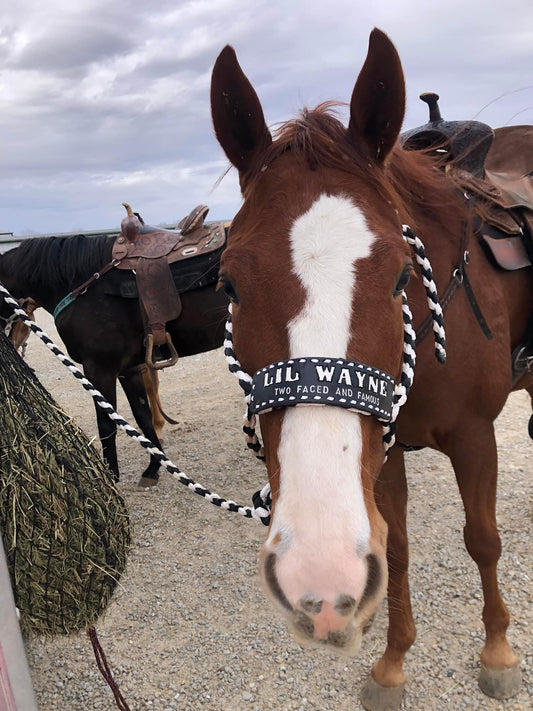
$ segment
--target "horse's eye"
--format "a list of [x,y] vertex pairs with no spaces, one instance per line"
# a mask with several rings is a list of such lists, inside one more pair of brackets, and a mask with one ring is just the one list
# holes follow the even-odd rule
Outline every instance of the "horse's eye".
[[393,296],[397,296],[401,294],[407,286],[410,278],[411,272],[413,271],[413,267],[410,263],[404,267],[398,279],[395,287],[393,291]]
[[239,303],[239,298],[234,284],[231,279],[226,276],[222,274],[219,275],[218,286],[217,288],[222,288],[228,297],[231,302],[237,304]]

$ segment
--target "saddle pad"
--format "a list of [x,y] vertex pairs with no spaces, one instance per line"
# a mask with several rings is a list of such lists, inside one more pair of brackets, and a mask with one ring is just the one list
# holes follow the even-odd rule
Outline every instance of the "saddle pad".
[[[174,284],[178,293],[182,294],[192,290],[204,287],[217,282],[221,255],[225,245],[218,250],[192,257],[181,261],[177,261],[170,264],[170,270]],[[121,270],[113,269],[102,277],[101,277],[105,292],[108,295],[126,298],[138,298],[139,294],[136,281],[135,272],[131,270]]]

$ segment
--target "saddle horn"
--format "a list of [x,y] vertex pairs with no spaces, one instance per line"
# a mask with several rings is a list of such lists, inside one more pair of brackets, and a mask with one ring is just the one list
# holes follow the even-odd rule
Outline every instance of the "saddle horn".
[[125,208],[128,216],[121,221],[121,231],[125,238],[130,242],[135,242],[139,234],[140,228],[144,223],[138,214],[133,212],[131,207],[128,203],[124,202],[122,204]]
[[484,168],[485,159],[494,139],[494,133],[491,127],[484,123],[472,120],[462,121],[447,121],[442,118],[438,103],[439,95],[432,92],[423,92],[419,97],[429,107],[429,120],[426,124],[403,133],[401,137],[401,144],[406,150],[434,149],[448,153],[446,163],[453,164],[453,168],[466,171],[478,178],[484,178],[485,173]]

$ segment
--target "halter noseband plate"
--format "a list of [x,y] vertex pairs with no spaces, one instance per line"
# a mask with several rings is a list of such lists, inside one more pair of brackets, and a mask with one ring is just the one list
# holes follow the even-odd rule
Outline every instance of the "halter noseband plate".
[[389,374],[371,366],[340,358],[309,357],[279,361],[256,372],[252,380],[249,408],[252,415],[275,409],[300,405],[331,405],[374,416],[385,422],[391,422],[393,415],[393,400],[396,380]]

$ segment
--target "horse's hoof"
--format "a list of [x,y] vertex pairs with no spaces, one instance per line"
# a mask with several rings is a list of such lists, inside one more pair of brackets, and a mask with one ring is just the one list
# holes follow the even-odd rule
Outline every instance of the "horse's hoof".
[[367,711],[398,711],[401,706],[405,687],[405,683],[392,687],[383,686],[376,682],[372,676],[370,675],[360,692],[360,699],[363,706]]
[[141,477],[138,483],[138,488],[142,488],[145,489],[157,486],[158,482],[158,479],[142,476],[144,477]]
[[528,427],[528,433],[531,439],[533,439],[533,415],[532,415],[529,420]]
[[479,686],[485,695],[500,700],[509,698],[517,694],[521,687],[522,676],[519,663],[511,667],[502,669],[492,669],[481,665],[481,670],[478,679]]

